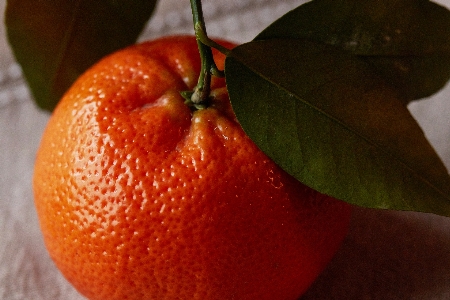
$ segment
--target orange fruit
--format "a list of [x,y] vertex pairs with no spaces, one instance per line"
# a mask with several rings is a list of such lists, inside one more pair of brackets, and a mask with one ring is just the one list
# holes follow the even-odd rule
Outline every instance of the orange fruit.
[[[200,64],[196,40],[189,36],[173,36],[132,46],[106,57],[81,76],[64,96],[54,112],[43,135],[36,161],[34,179],[35,202],[46,246],[57,267],[79,292],[91,299],[266,299],[271,300],[296,299],[307,289],[330,260],[346,235],[351,209],[348,204],[319,193],[305,186],[286,173],[267,157],[245,134],[236,120],[229,101],[224,79],[214,78],[212,85],[212,103],[208,108],[192,112],[184,103],[179,91],[194,89],[199,74]],[[223,68],[224,56],[214,51],[217,66]]]

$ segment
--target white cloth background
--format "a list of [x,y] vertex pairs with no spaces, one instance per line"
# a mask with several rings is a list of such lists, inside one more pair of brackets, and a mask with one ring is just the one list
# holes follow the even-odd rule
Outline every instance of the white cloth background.
[[[428,214],[372,210],[356,207],[349,234],[341,249],[327,269],[302,299],[450,299],[450,219]],[[49,258],[42,240],[33,204],[31,182],[35,152],[49,115],[36,108],[23,81],[19,67],[15,64],[6,40],[4,28],[1,24],[0,31],[0,299],[12,300],[35,299],[68,300],[83,299],[62,277]],[[300,0],[227,0],[204,0],[204,7],[209,35],[231,39],[237,42],[249,41],[268,24],[289,10],[304,2]],[[429,100],[411,104],[410,108],[449,169],[450,166],[450,85]],[[141,40],[174,33],[192,33],[189,1],[160,0],[157,11],[143,34]],[[2,18],[6,0],[0,0]],[[450,7],[450,0],[439,0],[440,3]]]

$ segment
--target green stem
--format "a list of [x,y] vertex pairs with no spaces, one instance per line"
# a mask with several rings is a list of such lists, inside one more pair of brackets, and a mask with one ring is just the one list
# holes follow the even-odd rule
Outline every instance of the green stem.
[[195,32],[197,39],[201,41],[204,45],[208,46],[208,47],[217,49],[220,52],[225,55],[229,55],[231,52],[231,50],[223,46],[208,38],[207,34],[203,30],[201,26],[196,26],[195,28]]
[[201,60],[201,70],[197,85],[194,90],[190,99],[194,106],[201,106],[206,104],[209,98],[211,79],[212,74],[220,76],[222,74],[216,66],[213,57],[211,47],[202,41],[210,41],[207,36],[202,9],[201,0],[190,0],[193,17],[195,32]]

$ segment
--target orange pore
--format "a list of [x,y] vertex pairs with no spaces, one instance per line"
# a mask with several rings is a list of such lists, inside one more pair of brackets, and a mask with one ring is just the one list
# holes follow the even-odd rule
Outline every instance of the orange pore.
[[[206,109],[193,112],[185,105],[179,91],[190,90],[196,85],[200,64],[196,40],[188,36],[173,36],[133,46],[106,57],[81,76],[63,98],[54,112],[44,133],[36,160],[34,180],[35,203],[46,245],[52,258],[65,277],[84,295],[91,299],[263,299],[271,300],[297,299],[310,285],[331,259],[346,235],[351,210],[348,204],[321,194],[303,185],[279,168],[247,137],[235,119],[228,97],[224,79],[214,79],[212,85],[213,104]],[[224,56],[214,51],[218,68],[223,68]]]

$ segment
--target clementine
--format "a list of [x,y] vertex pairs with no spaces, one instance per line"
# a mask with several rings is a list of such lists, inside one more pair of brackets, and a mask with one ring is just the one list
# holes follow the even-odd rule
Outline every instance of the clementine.
[[[330,260],[346,235],[351,209],[348,204],[314,191],[287,174],[266,156],[245,134],[236,120],[229,101],[224,79],[213,78],[210,107],[192,112],[178,92],[194,88],[199,74],[200,60],[195,37],[173,36],[132,46],[106,57],[81,76],[64,96],[54,112],[43,135],[35,164],[34,187],[35,201],[45,242],[51,257],[64,275],[82,294],[91,299],[296,299],[307,289]],[[223,68],[224,56],[214,51],[217,66]]]

